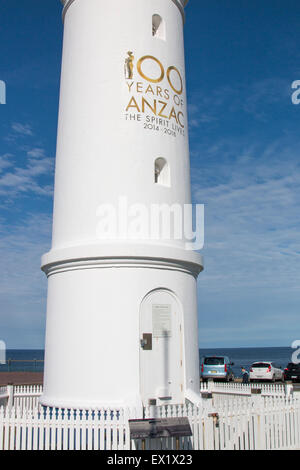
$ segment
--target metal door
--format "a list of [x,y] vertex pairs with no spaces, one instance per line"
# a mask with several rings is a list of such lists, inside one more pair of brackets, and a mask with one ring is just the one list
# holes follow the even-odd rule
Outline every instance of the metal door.
[[164,404],[183,403],[184,399],[183,380],[183,343],[182,338],[183,334],[182,315],[181,307],[174,294],[167,290],[159,289],[148,294],[144,299],[141,305],[140,316],[140,383],[142,400],[145,406],[151,403],[159,405]]

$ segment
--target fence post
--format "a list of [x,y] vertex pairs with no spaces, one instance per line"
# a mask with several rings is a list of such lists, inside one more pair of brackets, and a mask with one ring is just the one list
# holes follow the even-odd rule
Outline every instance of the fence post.
[[285,384],[285,395],[287,396],[291,396],[293,393],[293,384],[288,382],[288,383]]
[[254,434],[255,450],[263,450],[265,447],[264,424],[263,402],[262,391],[261,389],[251,388],[251,401],[254,417]]
[[208,384],[206,385],[208,385],[207,390],[209,393],[213,393],[214,387],[214,381],[212,380],[208,380]]
[[210,392],[202,392],[202,394],[201,394],[203,402],[202,401],[203,407],[203,408],[210,412],[214,411],[213,410],[213,394]]
[[11,409],[13,407],[14,399],[14,385],[10,383],[10,384],[7,385],[7,389],[8,399],[7,405],[8,409]]
[[203,428],[204,436],[204,450],[214,450],[215,446],[214,445],[214,419],[211,414],[213,411],[213,394],[208,391],[206,392],[202,392],[202,412],[204,416],[204,430]]
[[148,418],[151,419],[155,419],[157,416],[157,408],[156,404],[151,404],[150,402],[149,407],[149,414]]

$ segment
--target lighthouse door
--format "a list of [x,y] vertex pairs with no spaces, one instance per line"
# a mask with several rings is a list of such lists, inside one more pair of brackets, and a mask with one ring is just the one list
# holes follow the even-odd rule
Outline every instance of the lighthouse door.
[[166,290],[159,289],[152,292],[146,296],[141,305],[140,318],[140,384],[142,400],[145,406],[154,401],[157,405],[178,403],[183,403],[184,399],[183,384],[183,356],[182,325],[182,310],[176,298],[173,294]]

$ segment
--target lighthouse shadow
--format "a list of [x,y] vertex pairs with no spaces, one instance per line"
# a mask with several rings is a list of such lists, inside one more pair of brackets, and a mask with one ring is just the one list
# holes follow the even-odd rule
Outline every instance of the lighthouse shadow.
[[163,348],[162,346],[163,354],[163,386],[165,393],[164,399],[165,403],[161,406],[153,406],[151,412],[151,417],[155,420],[152,424],[152,434],[153,438],[146,440],[145,450],[161,450],[159,451],[167,450],[171,451],[178,450],[193,450],[194,447],[192,438],[180,436],[178,437],[167,437],[155,438],[156,432],[156,428],[155,419],[185,417],[183,414],[183,407],[179,404],[169,404],[168,401],[172,402],[172,377],[170,375],[172,371],[171,363],[172,359],[171,350],[171,341],[170,330],[164,329],[162,333]]
[[169,337],[169,333],[167,330],[163,330],[163,354],[164,362],[163,366],[164,374],[164,386],[166,398],[171,398],[170,388],[169,386],[171,381],[169,376],[170,372],[170,367],[169,363],[170,359],[170,355],[169,348],[170,344]]

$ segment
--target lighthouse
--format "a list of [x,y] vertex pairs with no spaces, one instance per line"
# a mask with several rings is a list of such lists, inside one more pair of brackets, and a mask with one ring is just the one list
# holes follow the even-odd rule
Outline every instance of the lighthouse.
[[180,234],[185,211],[191,204],[190,174],[183,30],[186,0],[62,0],[64,32],[55,178],[52,248],[42,259],[42,268],[48,279],[44,390],[41,402],[44,406],[88,408],[108,407],[112,408],[185,403],[187,399],[195,403],[199,398],[199,362],[197,308],[197,278],[202,269],[202,258],[191,246],[184,231]]

